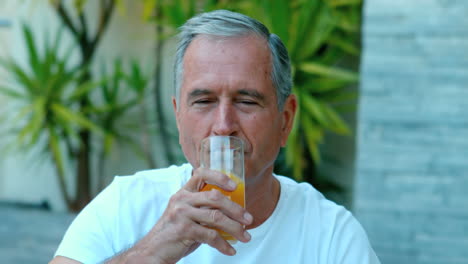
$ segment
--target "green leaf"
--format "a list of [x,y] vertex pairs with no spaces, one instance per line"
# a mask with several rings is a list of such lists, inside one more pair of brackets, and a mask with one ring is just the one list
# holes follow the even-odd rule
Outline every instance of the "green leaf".
[[31,79],[28,75],[26,71],[22,69],[19,65],[13,62],[11,62],[8,66],[8,70],[12,75],[18,82],[20,85],[18,86],[22,88],[26,91],[31,95],[37,94],[38,92],[36,84],[36,80]]
[[195,5],[196,7],[196,1],[192,0],[186,0],[182,2],[187,5],[186,10],[186,17],[192,17],[196,12]]
[[167,18],[170,25],[174,27],[178,27],[182,25],[186,21],[182,7],[178,2],[180,1],[176,1],[176,3],[172,5],[166,5],[162,7],[164,15],[165,14],[167,14],[166,18]]
[[360,54],[360,50],[355,43],[344,38],[336,35],[332,36],[326,41],[330,44],[335,46],[339,48],[343,51],[347,53],[352,55],[357,56]]
[[339,29],[348,33],[355,33],[359,32],[360,28],[360,21],[356,21],[350,12],[335,10],[334,9],[333,15],[334,19],[333,20],[333,24]]
[[[204,11],[209,11],[215,9],[217,6],[218,1],[214,0],[206,0],[202,2],[204,3],[203,4],[201,10]],[[220,7],[216,9],[223,9],[223,7],[221,5]],[[224,2],[218,2],[221,4]],[[241,1],[241,3],[245,3],[243,2]]]
[[45,98],[38,98],[36,103],[34,105],[34,113],[32,118],[30,121],[32,125],[30,133],[31,133],[31,143],[35,144],[37,141],[42,131],[43,125],[45,121],[46,117],[46,103]]
[[80,140],[76,124],[73,123],[68,120],[64,120],[61,118],[54,118],[53,121],[49,122],[49,125],[51,125],[62,132],[62,135],[65,140]]
[[82,113],[89,114],[93,114],[102,115],[103,113],[107,113],[113,110],[114,109],[114,105],[106,104],[98,106],[87,106],[82,109]]
[[74,122],[82,127],[103,135],[105,133],[102,129],[87,118],[79,113],[73,112],[72,110],[65,107],[64,106],[57,103],[53,103],[55,104],[52,104],[52,109],[56,115],[64,120],[68,120],[69,121]]
[[338,114],[329,106],[325,104],[320,102],[311,96],[305,94],[303,100],[304,107],[309,118],[313,119],[317,121],[319,125],[335,133],[344,135],[349,134],[349,129],[346,124]]
[[13,97],[14,98],[23,100],[27,99],[27,96],[22,93],[16,91],[10,88],[6,87],[1,87],[0,85],[0,93],[1,93],[9,97]]
[[104,139],[104,152],[108,154],[110,153],[115,142],[116,141],[114,136],[110,133],[106,133]]
[[32,68],[34,69],[38,69],[39,63],[39,58],[37,53],[37,49],[35,45],[34,36],[30,28],[25,24],[23,24],[22,27],[23,34],[26,41],[26,46],[28,50],[28,54],[29,62]]
[[73,3],[74,7],[77,11],[78,13],[82,13],[84,9],[84,5],[86,4],[87,0],[74,0]]
[[22,144],[31,145],[35,145],[38,139],[41,132],[41,126],[45,119],[45,109],[44,111],[45,103],[45,98],[39,97],[33,102],[32,107],[32,112],[31,110],[32,115],[31,119],[25,124],[18,134],[18,141]]
[[358,94],[356,91],[350,90],[348,91],[344,91],[334,92],[327,94],[322,97],[322,100],[330,104],[341,104],[345,103],[356,105],[357,100],[358,98]]
[[329,4],[333,7],[341,7],[345,6],[358,5],[362,4],[362,0],[329,0]]
[[64,25],[61,25],[59,28],[58,32],[55,34],[55,38],[51,47],[47,42],[48,38],[46,40],[46,52],[49,50],[54,53],[50,54],[53,55],[54,55],[58,53],[62,39],[62,35],[64,30]]
[[344,121],[337,113],[337,112],[330,107],[326,106],[324,109],[325,114],[326,114],[329,125],[326,127],[330,130],[338,134],[345,135],[349,135],[350,131],[347,125]]
[[18,111],[18,114],[11,120],[16,123],[22,121],[26,116],[27,115],[34,111],[34,104],[28,104],[24,106]]
[[98,87],[104,83],[104,81],[99,81],[101,82],[86,82],[77,87],[73,93],[67,98],[67,101],[72,102],[78,100],[83,97],[89,95],[90,92]]
[[328,125],[327,120],[327,116],[321,103],[311,96],[305,93],[303,93],[301,100],[304,110],[307,113],[314,119],[319,123],[325,126],[327,126]]
[[289,32],[288,28],[290,19],[290,12],[289,1],[279,0],[264,0],[263,2],[265,6],[268,10],[268,14],[270,14],[271,28],[270,29],[281,38],[284,43],[289,43]]
[[297,54],[303,46],[304,44],[308,45],[308,43],[304,43],[304,39],[310,28],[315,26],[313,20],[318,12],[318,9],[321,4],[319,1],[295,1],[291,3],[291,8],[293,12],[291,15],[291,25],[289,26],[290,42],[285,44],[291,54],[291,58],[295,59],[297,58]]
[[49,136],[49,146],[52,156],[52,157],[55,162],[58,172],[58,176],[60,177],[62,182],[66,182],[65,175],[64,163],[63,158],[64,156],[61,150],[60,145],[60,141],[58,136],[55,132],[53,128],[49,126],[48,128]]
[[341,117],[341,116],[337,114],[337,112],[331,109],[328,110],[330,111],[327,111],[329,118],[332,122],[332,127],[334,128],[329,129],[336,133],[342,135],[348,135],[352,132],[349,129],[348,125],[346,123]]
[[137,62],[133,61],[131,64],[131,71],[129,75],[124,76],[127,84],[129,88],[136,92],[137,96],[143,96],[144,92],[148,85],[149,81],[149,79],[145,76],[143,74]]
[[155,9],[158,3],[158,0],[143,0],[142,16],[144,20],[149,21],[152,16]]
[[109,97],[107,98],[109,103],[110,102],[116,103],[118,99],[118,96],[120,88],[120,84],[123,79],[122,66],[122,61],[118,58],[113,65],[114,67],[112,75],[110,79],[110,86],[108,87],[108,91]]
[[299,69],[307,73],[326,77],[339,79],[344,81],[353,82],[357,82],[359,78],[357,74],[351,71],[330,66],[323,65],[311,62],[307,62],[300,65],[299,64]]
[[[106,78],[107,82],[106,80],[100,87],[102,88],[100,89],[101,95],[105,101],[110,101],[111,94],[110,89],[110,82],[108,78]],[[101,64],[101,69],[102,75],[107,75],[107,71],[106,66],[105,64]]]
[[322,142],[323,138],[323,129],[317,126],[313,125],[313,124],[310,119],[306,118],[304,118],[302,122],[304,126],[304,133],[307,143],[307,147],[309,151],[311,156],[318,165],[321,161],[320,153],[318,145]]
[[140,101],[137,99],[133,99],[126,102],[126,103],[115,105],[116,113],[119,116],[128,111],[133,107],[137,105]]
[[357,105],[355,104],[342,104],[344,105],[340,105],[334,106],[334,109],[339,113],[355,113],[357,110]]
[[345,87],[351,83],[351,82],[345,80],[329,78],[316,78],[312,80],[303,88],[306,88],[308,92],[317,93],[329,93],[329,92],[344,88]]
[[296,42],[295,51],[297,55],[295,53],[295,59],[300,61],[305,59],[316,53],[319,48],[325,43],[329,36],[332,32],[334,27],[332,18],[331,11],[326,3],[320,1],[316,3],[320,3],[314,13],[310,13],[309,24],[304,25],[304,29],[298,37],[298,41]]
[[308,144],[311,146],[316,145],[323,142],[324,136],[324,128],[314,124],[310,118],[306,115],[303,115],[303,119],[302,117],[301,123],[303,126],[303,130],[304,134],[306,134],[309,139],[309,142],[315,142],[312,144]]

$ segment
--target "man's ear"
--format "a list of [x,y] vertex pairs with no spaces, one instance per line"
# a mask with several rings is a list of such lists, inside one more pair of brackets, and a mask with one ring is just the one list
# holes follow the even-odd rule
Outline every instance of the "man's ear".
[[282,125],[281,146],[283,147],[286,145],[288,137],[292,129],[297,108],[297,99],[295,95],[291,94],[286,100],[283,108],[282,115],[282,120],[283,118]]
[[178,110],[177,101],[175,97],[173,95],[172,97],[172,102],[174,114],[176,119],[176,124],[179,131],[179,121]]
[[178,112],[177,111],[177,101],[175,97],[173,95],[172,97],[172,102],[174,113]]

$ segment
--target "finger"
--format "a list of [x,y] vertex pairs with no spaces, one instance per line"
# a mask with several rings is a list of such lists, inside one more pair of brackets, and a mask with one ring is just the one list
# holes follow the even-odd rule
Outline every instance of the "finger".
[[191,230],[191,236],[193,236],[195,241],[207,244],[214,248],[215,248],[223,254],[231,256],[235,255],[236,251],[228,242],[224,240],[221,236],[216,230],[208,228],[198,224],[195,224]]
[[218,209],[224,214],[228,217],[236,221],[245,225],[249,225],[253,222],[253,217],[240,205],[234,202],[217,190],[213,189],[213,190],[195,194],[196,198],[189,201],[190,204],[195,207],[205,207],[214,209]]
[[244,229],[244,225],[238,222],[233,220],[222,213],[220,210],[216,209],[203,208],[198,210],[197,212],[193,214],[193,220],[202,224],[202,225],[211,227],[219,229],[233,236],[238,240],[242,242],[246,242],[250,241],[251,237],[249,233]]
[[189,208],[205,208],[218,209],[220,210],[229,217],[234,220],[245,225],[251,224],[253,218],[245,209],[225,196],[219,191],[214,189],[210,191],[202,192],[191,192],[184,189],[181,189],[170,198],[168,207],[172,208],[168,214],[175,219],[184,215],[187,215],[185,209]]
[[188,190],[192,192],[197,192],[201,190],[205,184],[210,184],[215,185],[227,191],[231,191],[236,190],[237,184],[226,175],[218,171],[212,170],[205,168],[198,168],[193,171],[192,176],[184,187],[187,191]]

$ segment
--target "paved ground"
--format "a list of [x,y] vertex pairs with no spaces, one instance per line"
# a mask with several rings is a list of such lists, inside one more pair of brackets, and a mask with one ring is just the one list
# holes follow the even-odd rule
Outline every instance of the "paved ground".
[[0,204],[0,263],[23,264],[47,263],[52,257],[66,229],[73,219],[75,215],[63,213],[54,213],[46,210],[31,208],[27,208],[9,205]]

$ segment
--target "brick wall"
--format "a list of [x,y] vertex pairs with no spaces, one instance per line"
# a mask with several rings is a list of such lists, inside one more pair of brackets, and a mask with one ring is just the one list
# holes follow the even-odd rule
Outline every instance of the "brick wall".
[[363,42],[357,148],[356,181],[354,196],[354,211],[366,230],[377,253],[383,263],[434,264],[468,263],[468,0],[366,0],[364,7]]

